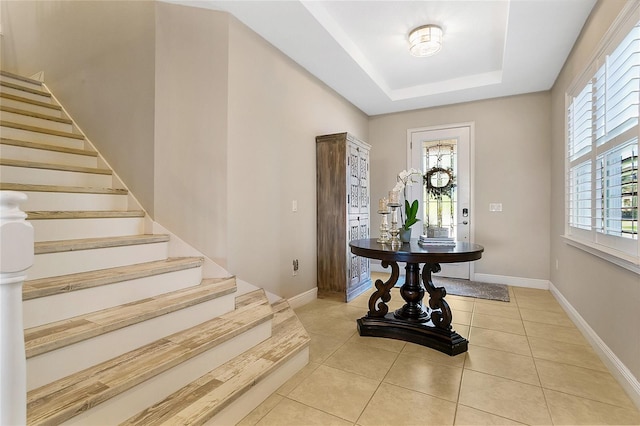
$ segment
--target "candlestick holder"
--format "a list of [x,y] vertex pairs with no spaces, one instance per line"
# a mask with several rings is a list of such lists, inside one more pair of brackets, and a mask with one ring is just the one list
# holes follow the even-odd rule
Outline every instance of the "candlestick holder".
[[399,230],[397,225],[398,223],[397,212],[397,208],[400,207],[400,204],[390,203],[387,205],[392,209],[391,216],[391,226],[390,233],[391,237],[390,242],[392,249],[400,248],[403,245],[399,238]]
[[378,243],[384,244],[388,244],[390,241],[389,227],[387,217],[391,213],[387,210],[379,210],[378,212],[382,217],[382,221],[380,227],[380,236],[377,240]]

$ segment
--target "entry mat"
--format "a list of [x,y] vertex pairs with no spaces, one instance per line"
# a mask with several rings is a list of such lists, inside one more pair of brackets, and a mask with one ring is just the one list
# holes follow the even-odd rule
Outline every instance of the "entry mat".
[[[510,300],[508,286],[500,284],[495,284],[459,279],[440,277],[432,274],[432,281],[436,287],[444,287],[448,295],[454,295],[509,302]],[[398,282],[395,287],[401,287],[403,283]]]

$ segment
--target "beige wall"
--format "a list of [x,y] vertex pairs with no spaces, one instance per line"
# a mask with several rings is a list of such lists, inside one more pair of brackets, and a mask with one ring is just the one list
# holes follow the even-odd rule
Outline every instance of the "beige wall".
[[46,83],[149,213],[153,214],[154,158],[153,154],[154,132],[154,71],[155,3],[151,1],[116,2],[89,1],[2,1],[2,69],[28,76],[44,70]]
[[[552,115],[551,178],[554,183],[551,192],[551,281],[594,331],[635,376],[636,380],[640,380],[640,333],[637,328],[640,323],[640,276],[566,244],[562,237],[564,230],[564,218],[565,94],[570,84],[582,71],[595,51],[601,39],[622,8],[624,1],[599,1],[552,90]],[[559,267],[555,268],[556,259]]]
[[155,183],[154,188],[155,220],[224,267],[227,260],[227,146],[228,14],[164,3],[157,3],[155,115]]
[[[290,297],[316,287],[316,260],[315,137],[322,134],[347,131],[364,140],[368,139],[366,115],[340,97],[235,19],[231,19],[229,28],[230,32],[229,60],[228,195],[227,203],[229,219],[228,236],[229,258],[228,269],[247,281],[261,286],[283,297]],[[292,260],[299,259],[300,271],[296,277],[292,277]],[[291,208],[293,199],[298,201],[298,211],[294,214]]]
[[[372,117],[369,130],[371,147],[372,200],[376,200],[386,195],[395,183],[397,173],[407,167],[407,129],[474,122],[475,134],[472,140],[475,164],[472,178],[472,200],[475,241],[485,247],[483,258],[475,263],[475,273],[545,280],[549,279],[549,170],[550,135],[549,92],[544,92]],[[503,212],[489,212],[489,203],[503,203]]]

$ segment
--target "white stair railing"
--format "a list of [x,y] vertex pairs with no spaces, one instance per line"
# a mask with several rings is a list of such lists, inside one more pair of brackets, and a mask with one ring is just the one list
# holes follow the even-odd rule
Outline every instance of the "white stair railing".
[[24,340],[22,305],[22,289],[27,269],[32,266],[34,257],[34,233],[32,225],[25,220],[27,216],[18,206],[28,198],[25,194],[13,191],[0,191],[0,425],[26,425],[26,362]]

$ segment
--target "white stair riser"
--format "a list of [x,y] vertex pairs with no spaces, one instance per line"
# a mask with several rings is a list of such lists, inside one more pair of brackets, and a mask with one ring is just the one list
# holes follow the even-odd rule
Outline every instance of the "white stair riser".
[[54,253],[40,254],[35,255],[34,264],[28,271],[27,276],[28,280],[69,274],[116,267],[165,259],[168,254],[167,242],[161,243],[143,244],[128,246],[105,248]]
[[10,87],[2,86],[0,89],[1,92],[7,94],[18,96],[32,100],[45,103],[51,103],[51,97],[28,92],[22,90],[16,89]]
[[3,165],[0,168],[0,174],[2,177],[2,182],[11,183],[68,186],[87,187],[110,188],[113,182],[112,175],[78,172],[22,167],[18,167]]
[[56,121],[16,113],[5,111],[0,111],[0,119],[6,121],[53,130],[68,132],[72,132],[73,128],[72,124],[63,123]]
[[24,328],[29,328],[86,314],[92,312],[110,308],[143,299],[198,285],[202,279],[202,268],[198,267],[151,276],[59,294],[23,301]]
[[2,144],[0,147],[0,157],[10,159],[27,161],[48,163],[62,165],[85,167],[98,167],[98,162],[97,157],[84,155],[54,151],[43,149],[37,149],[12,145]]
[[0,75],[0,81],[1,81],[28,88],[38,90],[43,90],[42,86],[41,84],[33,83],[19,79],[17,79],[7,75]]
[[78,425],[87,426],[91,425],[102,426],[106,424],[118,424],[141,411],[212,370],[270,337],[271,331],[271,321],[267,321],[206,352],[180,364],[171,369],[152,378],[129,390],[96,406],[64,423],[66,425]]
[[127,210],[128,204],[128,195],[124,194],[104,194],[82,193],[50,192],[26,191],[28,199],[22,205],[22,210],[27,211],[76,211],[99,210],[112,210],[123,211]]
[[63,117],[62,111],[56,108],[49,108],[44,106],[36,105],[30,103],[12,99],[4,98],[0,98],[0,102],[5,106],[24,110],[42,114],[50,115],[59,118]]
[[278,389],[298,372],[308,364],[309,360],[309,348],[306,347],[281,365],[262,380],[259,381],[210,420],[204,423],[204,426],[236,425],[253,410],[270,396],[275,393]]
[[27,390],[31,390],[115,357],[177,332],[190,328],[211,319],[219,312],[228,312],[234,309],[235,301],[235,294],[227,296],[205,302],[177,311],[122,328],[60,349],[27,359]]
[[127,235],[138,235],[144,233],[144,217],[134,217],[132,218],[89,218],[67,219],[42,219],[29,221],[35,230],[35,242],[71,239],[112,237]]
[[2,126],[1,129],[2,137],[12,139],[23,141],[41,143],[64,147],[80,149],[84,149],[85,145],[84,140],[48,134]]

